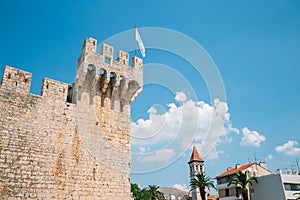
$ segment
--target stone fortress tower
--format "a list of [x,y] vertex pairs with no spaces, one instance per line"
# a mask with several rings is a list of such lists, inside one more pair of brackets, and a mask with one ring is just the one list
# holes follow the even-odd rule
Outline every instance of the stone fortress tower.
[[142,90],[143,80],[142,60],[134,56],[131,67],[129,65],[129,56],[127,52],[119,51],[115,62],[113,47],[103,43],[101,55],[96,52],[97,42],[94,38],[87,38],[83,44],[82,51],[77,63],[75,82],[71,85],[46,78],[42,82],[41,96],[30,94],[31,74],[27,72],[7,66],[5,67],[0,88],[0,199],[97,199],[102,200],[115,199],[130,200],[130,104]]
[[[199,173],[204,173],[204,160],[201,158],[199,153],[196,147],[194,145],[193,150],[190,159],[190,161],[188,162],[190,169],[190,180],[191,180]],[[201,197],[199,189],[197,188],[198,189],[192,190],[192,199],[195,200],[201,200]]]

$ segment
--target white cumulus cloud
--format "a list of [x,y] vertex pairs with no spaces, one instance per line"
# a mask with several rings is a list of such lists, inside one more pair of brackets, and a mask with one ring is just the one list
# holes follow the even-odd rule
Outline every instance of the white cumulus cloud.
[[[163,162],[171,158],[176,158],[183,154],[187,150],[189,150],[193,142],[198,146],[200,146],[199,151],[200,155],[204,158],[213,159],[217,159],[219,155],[223,153],[223,151],[217,149],[217,144],[223,141],[232,142],[231,138],[226,138],[230,132],[238,133],[238,129],[233,128],[228,110],[227,103],[215,99],[211,106],[203,101],[196,101],[188,100],[186,96],[183,92],[178,92],[175,97],[176,101],[182,104],[170,103],[169,102],[168,107],[164,113],[158,113],[154,107],[151,107],[148,111],[148,119],[141,118],[136,121],[131,123],[131,128],[132,144],[135,148],[141,150],[135,154],[134,153],[133,160],[148,162],[152,161],[156,163]],[[166,149],[150,154],[139,154],[145,149],[138,148],[142,146],[150,146],[153,152],[156,149]],[[167,153],[166,157],[164,157],[163,153]]]
[[174,150],[170,149],[164,149],[157,151],[152,155],[147,156],[142,159],[143,162],[157,162],[166,163],[170,161],[170,160],[174,158],[175,154]]
[[300,148],[294,147],[299,143],[296,141],[288,141],[288,142],[282,145],[283,146],[278,146],[275,148],[277,152],[282,153],[289,156],[295,156],[300,155]]
[[213,148],[211,152],[210,152],[206,158],[208,160],[213,160],[218,159],[221,154],[224,154],[224,151],[222,150],[218,150],[217,148]]
[[186,94],[182,92],[177,92],[175,98],[175,100],[179,102],[183,102],[187,100]]
[[267,139],[261,134],[260,134],[256,131],[252,131],[250,130],[246,127],[245,126],[242,130],[243,137],[241,142],[239,143],[243,146],[251,146],[260,147],[261,142],[263,142]]
[[179,190],[187,192],[188,191],[190,190],[188,189],[186,184],[174,184],[172,187]]

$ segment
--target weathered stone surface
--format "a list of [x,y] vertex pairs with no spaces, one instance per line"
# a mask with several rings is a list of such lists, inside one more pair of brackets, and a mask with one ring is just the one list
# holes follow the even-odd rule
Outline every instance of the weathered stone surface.
[[142,69],[142,60],[134,57],[132,67],[128,66],[128,56],[126,52],[118,51],[118,61],[113,61],[113,48],[103,43],[101,55],[96,53],[97,41],[92,38],[87,38],[83,46],[81,55],[78,61],[75,83],[71,85],[46,78],[44,79],[40,96],[29,93],[31,80],[31,74],[27,72],[10,67],[5,67],[0,89],[0,199],[98,199],[102,200],[115,199],[130,200],[130,103],[141,91],[143,82]]

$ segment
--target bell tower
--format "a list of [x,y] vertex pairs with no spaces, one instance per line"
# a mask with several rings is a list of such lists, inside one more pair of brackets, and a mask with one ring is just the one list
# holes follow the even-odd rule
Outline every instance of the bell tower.
[[[196,147],[194,145],[193,150],[190,159],[188,163],[190,168],[190,180],[191,180],[199,173],[204,173],[204,161],[200,156],[198,151]],[[201,200],[201,198],[199,188],[192,190],[192,199],[195,200]]]

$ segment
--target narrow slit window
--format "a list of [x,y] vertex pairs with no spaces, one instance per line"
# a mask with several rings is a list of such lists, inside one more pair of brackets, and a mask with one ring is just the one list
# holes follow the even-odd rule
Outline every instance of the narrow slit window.
[[110,64],[110,59],[109,58],[105,58],[104,61],[106,64]]

